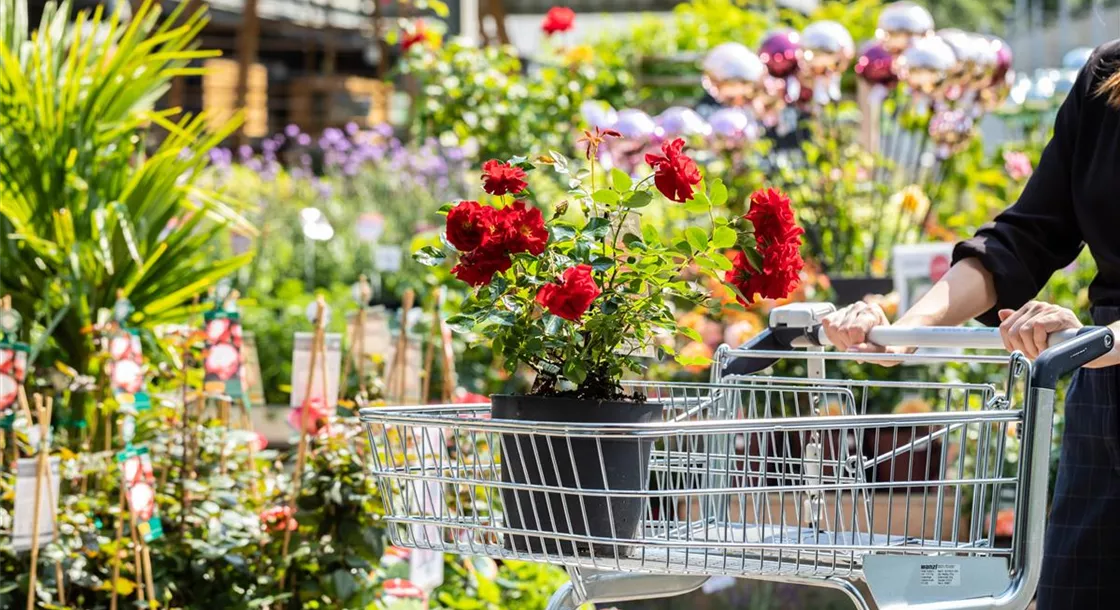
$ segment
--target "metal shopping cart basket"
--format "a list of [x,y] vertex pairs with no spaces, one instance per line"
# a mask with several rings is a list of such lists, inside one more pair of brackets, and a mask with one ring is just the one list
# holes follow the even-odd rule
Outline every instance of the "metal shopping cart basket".
[[[818,320],[833,309],[830,305],[797,304],[773,310],[768,329],[742,347],[718,349],[709,384],[627,382],[627,388],[662,406],[660,421],[640,424],[597,424],[491,419],[489,404],[435,405],[363,409],[392,542],[404,547],[565,565],[572,579],[549,602],[554,609],[675,595],[699,588],[714,577],[737,577],[831,587],[845,592],[858,608],[1025,608],[1038,581],[1046,505],[1055,388],[1060,377],[1111,350],[1112,333],[1103,327],[1051,337],[1051,347],[1033,363],[1021,356],[928,352],[876,356],[909,363],[914,382],[856,379],[872,369],[852,362],[853,355],[827,351]],[[875,329],[870,340],[882,345],[939,348],[997,349],[1002,345],[995,330],[962,328]],[[919,371],[946,363],[1007,365],[1006,376],[993,382],[923,381]],[[631,450],[644,467],[639,481],[612,485],[606,473],[618,465],[617,447]],[[563,475],[578,462],[603,476]],[[1010,535],[997,535],[1007,513],[1014,517]],[[784,374],[763,374],[785,360]]]

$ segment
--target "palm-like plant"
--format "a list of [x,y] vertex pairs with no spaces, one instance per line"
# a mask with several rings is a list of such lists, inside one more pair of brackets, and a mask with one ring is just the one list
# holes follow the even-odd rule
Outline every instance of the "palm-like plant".
[[[108,16],[101,10],[72,14],[68,2],[47,5],[37,31],[28,27],[26,0],[0,0],[0,292],[11,292],[14,306],[27,319],[40,320],[70,366],[86,374],[92,358],[91,328],[100,309],[111,307],[120,290],[136,307],[136,323],[147,325],[175,320],[186,314],[191,298],[247,261],[248,255],[223,259],[215,256],[215,238],[229,228],[252,232],[234,204],[195,184],[208,159],[208,152],[237,128],[236,120],[217,133],[208,132],[204,116],[180,115],[179,109],[155,109],[174,77],[199,73],[189,62],[217,54],[195,49],[195,39],[207,20],[203,10],[187,15],[182,6],[161,21],[159,8],[149,0],[127,21],[119,10]],[[167,134],[149,154],[148,139],[154,127]]]

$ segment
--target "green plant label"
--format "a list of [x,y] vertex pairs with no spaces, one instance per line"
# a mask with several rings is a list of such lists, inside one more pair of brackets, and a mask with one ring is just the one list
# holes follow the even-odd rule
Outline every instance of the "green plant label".
[[143,411],[151,408],[151,400],[146,388],[146,372],[143,359],[142,346],[138,332],[121,330],[112,335],[109,340],[109,349],[110,357],[107,367],[111,390],[119,405],[126,411]]
[[204,390],[208,395],[235,400],[244,399],[244,389],[242,365],[242,330],[238,313],[221,310],[211,310],[204,315],[205,327]]
[[117,456],[128,505],[135,526],[145,542],[150,542],[162,537],[163,533],[161,521],[157,513],[155,498],[155,481],[149,451],[144,447],[136,448],[130,447],[121,452]]

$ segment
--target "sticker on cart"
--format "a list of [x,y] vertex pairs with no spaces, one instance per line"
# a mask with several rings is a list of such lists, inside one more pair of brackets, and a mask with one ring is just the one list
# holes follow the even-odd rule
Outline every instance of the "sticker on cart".
[[960,564],[927,563],[929,564],[921,564],[919,575],[921,585],[927,587],[958,587],[961,583],[961,568]]

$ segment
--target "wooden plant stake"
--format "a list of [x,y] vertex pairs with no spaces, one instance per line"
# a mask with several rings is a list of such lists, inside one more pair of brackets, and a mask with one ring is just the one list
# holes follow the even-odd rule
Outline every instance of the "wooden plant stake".
[[[325,299],[320,295],[316,301],[316,309],[307,384],[304,396],[304,402],[301,406],[300,429],[300,437],[297,455],[297,461],[293,475],[291,495],[288,504],[290,511],[295,512],[301,487],[302,476],[306,461],[309,441],[307,432],[309,408],[312,398],[312,390],[314,386],[316,367],[319,363],[320,356],[325,360],[324,330],[326,307]],[[290,528],[285,528],[282,546],[282,558],[287,559],[291,538],[291,532]],[[287,570],[281,581],[281,589],[286,584]],[[323,400],[326,401],[326,392],[324,387]]]
[[147,598],[153,602],[156,601],[154,586],[150,548],[142,538],[140,540],[140,546],[143,562],[143,568],[145,585],[147,589]]
[[[55,559],[55,573],[60,605],[66,605],[66,596],[64,575],[64,571],[60,559]],[[48,458],[48,464],[46,469],[47,499],[51,507],[57,507],[54,496],[51,470]],[[57,514],[52,522],[53,539],[58,542],[60,538]],[[50,414],[53,413],[53,397],[47,396],[47,419],[49,424],[50,418]]]
[[137,585],[136,584],[137,596],[140,601],[145,601],[145,591],[142,559],[141,561],[140,542],[137,532],[135,516],[129,509],[130,528],[130,532],[133,550],[133,569]]
[[[40,432],[36,471],[34,510],[32,519],[31,561],[27,601],[27,610],[34,610],[36,596],[39,549],[39,534],[42,486],[46,471],[49,466],[48,457],[48,438],[53,405],[53,401],[48,402],[45,408],[41,397],[37,393],[34,398]],[[24,409],[28,409],[26,397],[21,386],[19,390]]]
[[407,368],[407,348],[408,344],[407,327],[408,312],[412,309],[415,297],[414,291],[410,289],[404,293],[402,300],[401,321],[396,351],[389,374],[390,386],[388,397],[391,401],[396,400],[395,404],[403,404],[405,400],[406,387],[405,378],[405,372]]
[[120,577],[121,551],[121,547],[123,535],[123,527],[125,504],[125,492],[123,482],[120,487],[119,502],[121,512],[116,520],[113,569],[110,610],[117,610],[118,604],[118,592],[117,583]]

